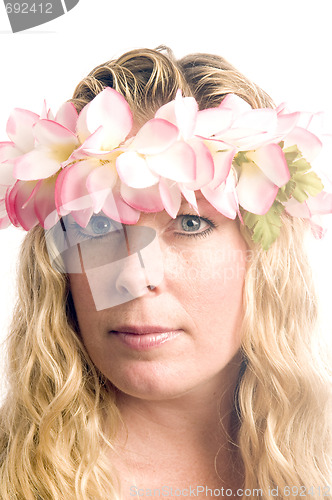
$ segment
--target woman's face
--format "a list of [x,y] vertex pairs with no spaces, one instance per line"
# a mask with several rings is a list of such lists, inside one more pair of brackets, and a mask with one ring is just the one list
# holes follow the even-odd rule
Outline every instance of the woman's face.
[[187,203],[183,202],[177,219],[173,220],[165,211],[155,214],[141,214],[137,227],[151,227],[157,232],[161,254],[150,257],[150,266],[163,266],[163,280],[150,287],[144,287],[143,295],[135,294],[135,289],[138,285],[138,272],[133,265],[125,266],[116,276],[116,289],[129,292],[137,298],[97,312],[85,274],[69,274],[70,284],[82,339],[92,360],[99,370],[120,390],[129,395],[146,399],[172,398],[205,386],[218,387],[227,375],[231,361],[240,350],[240,330],[243,310],[242,297],[245,273],[247,247],[235,221],[227,218],[215,210],[202,196],[198,200],[199,218]]

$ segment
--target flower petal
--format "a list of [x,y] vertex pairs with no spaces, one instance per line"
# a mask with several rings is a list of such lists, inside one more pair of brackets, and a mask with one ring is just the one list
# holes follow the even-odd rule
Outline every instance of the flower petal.
[[236,188],[239,204],[246,210],[254,214],[263,215],[268,212],[274,201],[278,192],[278,186],[276,185],[267,178],[255,164],[245,164],[242,165],[240,178]]
[[8,216],[3,216],[5,217],[0,218],[0,230],[3,229],[4,229],[8,228],[11,224],[11,222]]
[[19,223],[15,212],[15,199],[18,187],[20,187],[16,184],[23,181],[16,181],[16,183],[11,187],[6,189],[5,197],[5,201],[6,211],[11,222],[15,227],[19,227]]
[[285,148],[296,144],[298,148],[309,163],[314,160],[321,150],[322,146],[322,143],[318,137],[309,131],[304,129],[305,128],[297,127],[284,139],[285,144]]
[[70,211],[63,208],[61,196],[62,185],[66,175],[67,175],[68,169],[71,167],[67,167],[62,169],[59,173],[56,178],[54,196],[56,209],[59,214],[59,215],[64,216],[69,215]]
[[16,180],[13,175],[13,167],[14,161],[12,161],[22,153],[17,149],[13,143],[9,142],[2,142],[0,145],[0,185],[4,185],[8,186],[14,184]]
[[248,152],[247,157],[251,159],[276,186],[281,187],[287,183],[291,177],[285,156],[280,146],[276,144],[271,144],[259,148],[255,151]]
[[88,208],[78,210],[74,210],[70,212],[72,217],[80,226],[85,228],[88,224],[93,214],[93,208],[91,207],[86,207]]
[[15,162],[13,170],[13,175],[16,179],[29,181],[32,180],[38,180],[47,178],[55,174],[61,167],[61,163],[58,161],[48,156],[44,150],[35,149],[18,158]]
[[300,116],[300,112],[293,112],[295,113],[279,114],[278,113],[277,119],[277,123],[276,134],[278,137],[282,136],[282,137],[288,134],[294,129],[298,122]]
[[116,167],[120,178],[127,186],[138,189],[151,186],[157,183],[159,179],[159,176],[152,172],[147,161],[141,156],[134,152],[125,152],[118,157],[116,161]]
[[3,229],[5,229],[11,225],[11,222],[8,216],[5,203],[5,200],[0,200],[0,230]]
[[69,151],[67,158],[74,148],[78,145],[78,141],[76,135],[71,131],[69,129],[54,121],[48,120],[39,120],[35,125],[33,130],[37,143],[47,148],[51,149],[56,145],[57,149],[61,148]]
[[140,216],[140,212],[127,204],[122,198],[119,192],[113,190],[106,199],[103,207],[103,211],[105,215],[118,222],[125,224],[136,224]]
[[177,92],[175,100],[175,111],[177,126],[179,129],[184,140],[187,140],[192,137],[195,128],[196,122],[196,118],[198,110],[198,105],[194,97],[183,97],[180,88]]
[[7,190],[12,186],[5,185],[1,185],[0,183],[0,199],[4,199],[6,195]]
[[217,134],[220,134],[231,126],[233,115],[232,111],[228,109],[214,108],[211,108],[203,110],[197,112],[196,124],[194,134],[202,137],[207,138]]
[[88,176],[86,182],[87,189],[90,194],[93,201],[93,208],[95,213],[99,213],[101,211],[107,197],[112,190],[118,180],[118,176],[116,171],[114,167],[110,166],[109,164],[105,164],[92,170],[92,171]]
[[39,120],[39,115],[27,110],[17,108],[13,110],[8,120],[6,130],[8,136],[23,153],[25,153],[33,149],[35,141],[33,133],[33,127],[35,123]]
[[307,201],[306,201],[302,203],[298,202],[299,201],[294,198],[293,197],[282,204],[286,207],[285,208],[286,212],[290,215],[295,217],[306,218],[310,218],[311,214],[308,206]]
[[229,175],[232,165],[233,160],[236,153],[236,149],[229,149],[231,150],[217,152],[214,156],[215,173],[214,178],[212,182],[209,186],[210,188],[215,189],[227,179]]
[[247,151],[255,149],[264,145],[271,142],[274,138],[274,134],[268,134],[265,132],[261,133],[251,129],[242,129],[229,129],[227,130],[219,136],[216,136],[220,143],[220,149],[231,149],[235,147],[240,151]]
[[95,155],[104,155],[105,153],[109,153],[109,151],[102,151],[101,147],[104,136],[104,131],[102,125],[98,129],[87,138],[81,146],[74,150],[74,151],[65,163],[67,164],[73,161],[73,160],[84,159],[88,156]]
[[169,181],[171,180],[161,178],[159,184],[159,189],[161,198],[165,209],[170,216],[175,219],[177,215],[180,208],[181,202],[181,192],[178,186],[175,182]]
[[77,122],[77,129],[79,138],[82,143],[94,132],[102,125],[104,130],[104,139],[102,145],[102,149],[107,150],[111,150],[118,146],[127,136],[131,129],[133,120],[129,105],[123,96],[112,88],[108,87],[101,92],[89,103],[83,108],[79,115]]
[[287,107],[287,103],[285,102],[283,102],[279,104],[275,109],[278,115],[280,116],[284,114],[288,114],[289,112]]
[[155,118],[162,119],[167,121],[176,126],[177,126],[177,120],[175,112],[175,100],[173,100],[160,107],[157,111],[155,115]]
[[201,192],[214,208],[226,217],[231,219],[235,219],[237,214],[238,208],[238,200],[235,188],[235,181],[233,173],[231,171],[226,180],[216,188],[212,189],[208,186],[201,188]]
[[55,120],[57,122],[74,133],[75,135],[76,131],[76,127],[78,116],[78,115],[77,111],[73,103],[69,102],[65,102],[59,109],[56,115]]
[[196,197],[195,192],[194,190],[190,189],[189,189],[182,184],[179,185],[182,194],[184,197],[197,213],[199,216],[199,214]]
[[235,94],[227,94],[222,101],[218,107],[220,109],[230,109],[233,113],[234,117],[247,112],[251,110],[252,109],[251,107],[246,101]]
[[86,186],[86,179],[93,169],[99,164],[95,161],[91,160],[84,160],[65,168],[61,173],[61,179],[56,187],[56,195],[57,199],[56,202],[59,213],[63,214],[63,210],[65,211],[80,210],[93,207],[93,201],[91,195],[90,195]]
[[174,143],[178,137],[179,131],[177,127],[165,120],[155,118],[145,123],[134,138],[129,147],[129,150],[144,154],[154,154],[162,152]]
[[5,161],[5,162],[0,163],[0,187],[5,186],[7,187],[13,185],[16,181],[17,180],[13,175],[13,163],[9,161]]
[[136,189],[129,187],[125,184],[121,183],[120,193],[125,202],[132,207],[142,212],[152,213],[164,211],[164,206],[160,196],[160,193],[158,184],[142,189]]
[[10,160],[11,160],[21,155],[22,155],[22,151],[21,151],[17,148],[13,142],[0,142],[0,163]]
[[303,128],[319,136],[324,133],[324,124],[325,116],[324,112],[313,113],[311,112],[299,112],[300,117],[297,126]]
[[[57,223],[59,219],[56,209],[54,195],[55,184],[55,180],[46,179],[42,181],[40,186],[34,197],[34,210],[40,223],[44,229],[49,229]],[[52,214],[52,217],[49,216]]]
[[48,119],[48,116],[50,112],[50,108],[48,111],[47,106],[47,104],[45,99],[44,98],[42,109],[40,116],[40,119]]
[[154,155],[147,156],[146,160],[148,165],[153,172],[163,177],[179,182],[193,182],[196,178],[196,158],[194,150],[189,145],[183,141],[177,141],[172,146],[162,153]]
[[322,217],[318,215],[316,216],[312,216],[309,220],[309,221],[311,228],[312,233],[316,239],[320,239],[324,237],[327,231],[327,227],[324,227],[322,219]]
[[192,138],[189,142],[190,147],[192,148],[195,154],[196,162],[196,178],[194,182],[190,182],[185,184],[188,189],[193,190],[197,190],[207,184],[211,182],[214,176],[215,170],[214,164],[214,160],[210,151],[206,145],[200,140],[196,138]]
[[232,128],[237,129],[247,129],[255,131],[261,133],[272,132],[276,131],[278,122],[277,118],[277,114],[275,110],[270,108],[261,108],[257,109],[252,109],[248,112],[241,115],[237,117],[232,126]]
[[319,194],[313,197],[311,195],[307,200],[307,204],[309,208],[312,215],[317,215],[332,214],[332,193],[324,192],[326,191],[321,191]]
[[34,209],[34,204],[31,199],[29,203],[26,203],[37,184],[36,182],[29,182],[17,181],[12,189],[8,190],[6,198],[6,207],[8,215],[13,225],[17,227],[20,226],[27,231],[33,227],[39,222]]

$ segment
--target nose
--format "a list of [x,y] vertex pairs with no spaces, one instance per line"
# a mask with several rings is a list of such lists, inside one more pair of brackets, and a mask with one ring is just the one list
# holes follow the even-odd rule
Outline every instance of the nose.
[[142,296],[152,289],[159,285],[163,278],[163,260],[156,231],[151,228],[145,227],[126,227],[126,239],[127,243],[128,257],[122,261],[122,265],[120,271],[117,276],[115,286],[118,293],[124,296],[128,295],[134,298]]
[[86,270],[86,274],[95,305],[97,311],[116,306],[142,296],[159,285],[163,279],[164,275],[164,271],[163,258],[156,231],[150,228],[140,226],[134,227],[126,228],[125,247],[119,254],[122,254],[122,258],[97,267]]
[[130,298],[133,299],[139,297],[145,294],[150,290],[153,290],[159,283],[158,269],[152,265],[152,261],[148,262],[145,254],[145,259],[140,251],[139,251],[123,260],[122,265],[116,280],[115,287],[117,291],[121,296]]

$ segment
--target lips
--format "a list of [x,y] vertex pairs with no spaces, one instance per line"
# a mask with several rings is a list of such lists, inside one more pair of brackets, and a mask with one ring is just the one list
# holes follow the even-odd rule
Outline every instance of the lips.
[[110,333],[116,332],[114,333],[128,333],[137,335],[141,335],[155,333],[164,333],[178,330],[177,328],[169,327],[171,326],[149,325],[140,325],[142,326],[134,325],[125,325],[117,328]]
[[136,350],[145,350],[159,346],[175,338],[181,334],[182,330],[174,328],[157,325],[140,325],[130,326],[125,325],[118,328],[109,332],[114,335],[124,344]]

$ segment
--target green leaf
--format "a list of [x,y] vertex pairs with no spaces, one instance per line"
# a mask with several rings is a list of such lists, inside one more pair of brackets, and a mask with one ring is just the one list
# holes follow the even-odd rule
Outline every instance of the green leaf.
[[266,252],[278,237],[280,233],[281,224],[280,216],[284,209],[283,205],[275,200],[269,211],[263,215],[259,215],[248,212],[245,213],[243,219],[248,228],[253,230],[252,238],[254,242],[259,243]]
[[301,203],[305,201],[309,196],[315,196],[321,192],[324,187],[319,177],[315,172],[312,171],[305,174],[301,174],[299,173],[295,174],[292,178],[296,183],[296,187],[292,193],[292,196]]
[[297,152],[291,152],[285,153],[285,150],[284,153],[285,157],[288,165],[292,164],[297,157],[298,159],[298,149]]
[[308,195],[315,196],[321,192],[324,187],[320,179],[315,172],[312,171],[310,163],[304,158],[301,152],[296,145],[283,149],[291,176],[291,178],[286,185],[279,189],[277,197],[278,201],[284,202],[292,196],[301,203],[308,199]]
[[294,192],[296,185],[295,181],[291,179],[290,179],[287,184],[279,188],[276,198],[278,201],[282,202],[286,202],[291,197],[293,192]]
[[286,191],[286,186],[283,186],[281,189],[280,187],[276,197],[276,200],[280,202],[287,202],[289,198],[289,197]]
[[291,165],[295,170],[296,168],[296,172],[299,172],[304,173],[310,170],[311,170],[311,166],[309,162],[308,162],[303,158],[301,158],[299,159]]
[[302,156],[302,155],[299,149],[298,149],[297,145],[293,145],[289,147],[283,149],[284,154],[292,153],[296,153],[298,155]]
[[[299,202],[302,203],[307,200],[308,196],[315,196],[321,192],[324,187],[319,177],[312,169],[310,164],[303,156],[301,152],[296,145],[283,149],[284,143],[280,141],[279,145],[283,150],[290,173],[290,180],[283,186],[279,189],[275,200],[269,211],[263,215],[259,215],[244,211],[243,219],[248,228],[252,230],[252,238],[256,243],[260,243],[264,250],[268,250],[272,244],[279,236],[282,223],[280,217],[281,214],[285,208],[283,204],[293,197]],[[235,164],[237,168],[241,168],[243,163],[250,163],[245,152],[239,152],[235,157]]]

